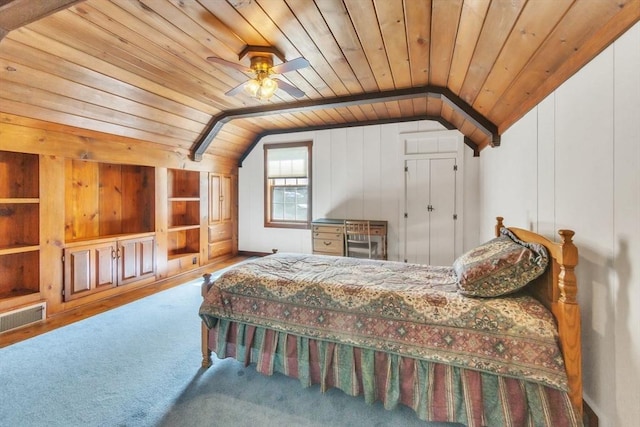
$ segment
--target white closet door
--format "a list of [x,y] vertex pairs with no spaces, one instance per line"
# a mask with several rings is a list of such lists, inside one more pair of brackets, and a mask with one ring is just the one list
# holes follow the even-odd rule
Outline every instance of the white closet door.
[[406,160],[405,203],[406,214],[405,225],[405,262],[424,264],[439,265],[451,265],[455,257],[455,209],[456,189],[455,158],[432,158],[424,159]]
[[421,159],[419,160],[407,160],[405,163],[406,188],[405,211],[406,215],[405,224],[405,261],[410,263],[429,264],[429,224],[427,208],[429,204],[430,159]]
[[455,221],[454,216],[456,212],[456,186],[455,159],[430,159],[430,201],[431,209],[429,217],[429,236],[430,254],[429,265],[451,265],[455,258]]

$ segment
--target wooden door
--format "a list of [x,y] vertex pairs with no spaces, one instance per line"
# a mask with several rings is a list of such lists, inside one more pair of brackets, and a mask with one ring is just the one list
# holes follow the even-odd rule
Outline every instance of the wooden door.
[[115,242],[109,242],[105,243],[69,248],[64,249],[64,300],[67,301],[107,288],[115,287],[117,284],[116,265],[117,267],[116,258],[117,248]]
[[427,158],[407,160],[405,166],[405,262],[435,265],[450,265],[455,258],[456,184],[456,160],[452,158]]

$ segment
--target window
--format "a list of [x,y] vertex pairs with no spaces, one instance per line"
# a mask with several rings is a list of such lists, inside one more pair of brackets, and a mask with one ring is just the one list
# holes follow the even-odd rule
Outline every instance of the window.
[[296,228],[310,228],[311,218],[311,142],[301,142],[303,143],[264,144],[265,161],[265,227]]

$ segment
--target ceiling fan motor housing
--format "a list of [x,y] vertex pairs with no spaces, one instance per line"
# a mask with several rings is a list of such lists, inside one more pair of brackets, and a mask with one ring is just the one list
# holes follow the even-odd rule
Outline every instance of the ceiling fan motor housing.
[[268,73],[273,66],[273,60],[271,57],[261,56],[254,56],[250,58],[251,62],[250,68],[257,73],[262,73],[260,72]]

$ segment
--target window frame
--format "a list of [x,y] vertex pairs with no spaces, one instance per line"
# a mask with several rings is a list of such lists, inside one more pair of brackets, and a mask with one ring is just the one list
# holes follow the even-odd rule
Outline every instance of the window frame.
[[[264,154],[264,162],[263,166],[264,172],[264,227],[269,228],[311,229],[312,215],[312,151],[313,141],[304,141],[302,142],[276,143],[263,144]],[[307,217],[305,221],[272,221],[271,214],[273,208],[271,197],[273,191],[273,187],[270,182],[271,180],[268,176],[268,152],[272,149],[295,148],[298,147],[307,147]]]

